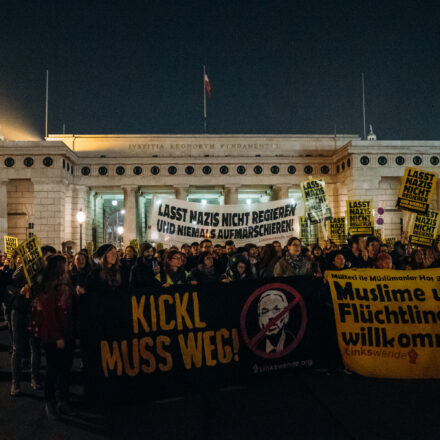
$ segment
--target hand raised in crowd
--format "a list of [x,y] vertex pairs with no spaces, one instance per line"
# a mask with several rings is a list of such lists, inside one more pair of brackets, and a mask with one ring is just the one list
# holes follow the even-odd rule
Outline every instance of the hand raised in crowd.
[[77,287],[76,285],[76,291],[77,295],[83,295],[85,293],[85,289],[82,287],[78,285]]
[[56,341],[57,349],[64,349],[65,345],[65,343],[64,339],[59,339]]
[[434,263],[435,259],[435,257],[433,249],[428,248],[426,251],[426,254],[424,260],[424,267],[429,267]]
[[30,296],[30,288],[28,284],[27,284],[20,290],[20,294],[26,297],[27,298],[31,297]]
[[196,280],[192,280],[191,279],[190,284],[195,285],[199,284],[198,283]]

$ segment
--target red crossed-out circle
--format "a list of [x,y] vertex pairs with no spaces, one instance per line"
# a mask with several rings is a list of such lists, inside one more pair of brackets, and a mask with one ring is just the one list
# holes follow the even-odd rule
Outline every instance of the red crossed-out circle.
[[[246,344],[253,353],[261,357],[268,359],[274,359],[282,357],[294,350],[302,339],[304,335],[307,323],[307,311],[302,296],[291,286],[281,283],[271,283],[262,286],[250,295],[243,307],[240,318],[240,327],[242,337]],[[250,306],[260,295],[269,290],[278,290],[278,289],[289,293],[294,298],[284,309],[273,318],[269,320],[268,324],[262,329],[251,339],[247,332],[246,323],[246,319]],[[299,330],[294,339],[284,350],[278,352],[268,353],[261,350],[257,349],[258,344],[265,334],[268,328],[278,321],[296,305],[300,306],[301,316],[301,321]]]

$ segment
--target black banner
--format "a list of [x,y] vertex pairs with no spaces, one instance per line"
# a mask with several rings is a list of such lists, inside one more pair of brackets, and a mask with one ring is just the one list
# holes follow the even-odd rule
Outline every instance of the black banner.
[[151,291],[124,292],[114,297],[95,297],[92,292],[84,297],[81,313],[83,350],[89,396],[103,401],[121,402],[139,397],[143,399],[179,395],[190,391],[242,383],[268,375],[314,366],[319,358],[318,310],[316,301],[319,295],[320,281],[309,277],[280,278],[269,282],[251,281],[190,286],[182,285]]

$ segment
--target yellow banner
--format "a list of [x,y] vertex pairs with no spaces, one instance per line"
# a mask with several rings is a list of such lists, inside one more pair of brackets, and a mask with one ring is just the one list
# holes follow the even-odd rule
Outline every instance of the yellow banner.
[[429,269],[414,271],[403,271],[363,269],[329,272],[329,282],[333,300],[339,346],[346,368],[364,376],[388,378],[440,378],[440,269]]
[[345,217],[333,217],[329,222],[329,239],[333,241],[336,244],[346,244],[346,222]]
[[315,180],[311,179],[301,183],[301,190],[307,216],[312,223],[321,223],[331,219],[332,217],[332,213],[327,201],[325,189],[325,182],[320,180]]
[[374,222],[372,212],[372,200],[347,200],[346,205],[346,211],[347,231],[349,235],[373,235],[374,229]]
[[382,229],[376,228],[374,230],[374,236],[378,238],[382,243],[383,240],[383,233]]
[[40,271],[42,267],[42,254],[40,245],[36,236],[34,236],[19,245],[17,249],[22,259],[25,274],[28,284],[31,285],[35,282],[35,277]]
[[407,167],[404,174],[397,202],[397,206],[404,210],[421,213],[427,213],[432,196],[436,188],[437,177],[437,173],[428,171],[421,170],[417,168]]
[[414,245],[425,246],[431,247],[434,243],[437,235],[437,231],[439,222],[439,211],[428,210],[427,214],[413,214],[411,219],[410,226],[409,242]]
[[12,257],[12,255],[15,250],[18,246],[18,237],[8,236],[4,235],[5,252],[6,256],[9,261]]

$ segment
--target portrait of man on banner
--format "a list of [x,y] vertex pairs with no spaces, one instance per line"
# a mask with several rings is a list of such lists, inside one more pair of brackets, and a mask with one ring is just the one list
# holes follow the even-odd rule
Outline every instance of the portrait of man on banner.
[[[295,337],[293,333],[286,328],[290,318],[290,311],[288,311],[278,320],[274,321],[272,325],[267,328],[264,335],[259,344],[259,348],[267,353],[279,352],[283,350],[292,343]],[[260,329],[267,327],[270,321],[285,310],[288,306],[288,302],[284,293],[278,290],[269,290],[262,294],[259,299],[258,306],[258,321]]]

